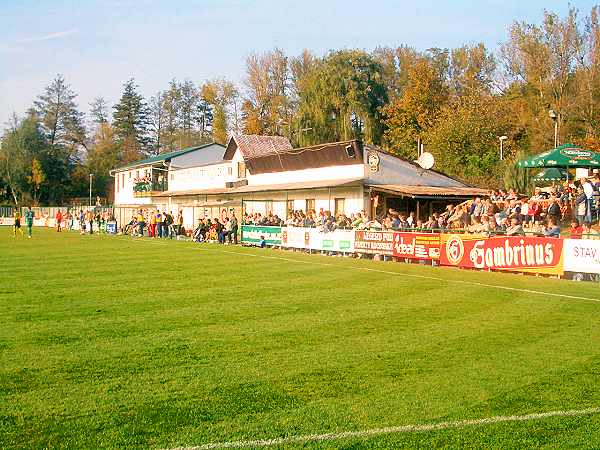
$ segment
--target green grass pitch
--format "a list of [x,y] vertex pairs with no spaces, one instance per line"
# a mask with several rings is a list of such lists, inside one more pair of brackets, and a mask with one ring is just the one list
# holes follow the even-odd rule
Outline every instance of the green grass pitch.
[[[600,407],[600,301],[599,285],[523,276],[328,257],[283,251],[79,234],[34,228],[34,239],[12,238],[12,228],[1,227],[0,234],[0,448],[170,448],[220,442],[344,432],[395,426]],[[375,449],[408,447],[487,448],[600,448],[600,414],[574,416],[315,442],[287,443],[280,448]],[[545,293],[581,296],[588,300],[552,296]],[[533,291],[498,289],[496,285]]]

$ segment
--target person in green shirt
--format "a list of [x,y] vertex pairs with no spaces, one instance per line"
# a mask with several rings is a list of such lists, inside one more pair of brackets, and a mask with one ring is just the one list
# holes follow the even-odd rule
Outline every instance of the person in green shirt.
[[31,206],[29,206],[27,210],[25,212],[25,219],[27,227],[28,233],[28,238],[32,238],[32,230],[34,217],[34,213],[31,208]]
[[23,237],[23,232],[21,228],[21,214],[19,209],[17,208],[14,213],[13,216],[14,220],[13,231],[13,237],[16,237],[17,230],[20,232]]

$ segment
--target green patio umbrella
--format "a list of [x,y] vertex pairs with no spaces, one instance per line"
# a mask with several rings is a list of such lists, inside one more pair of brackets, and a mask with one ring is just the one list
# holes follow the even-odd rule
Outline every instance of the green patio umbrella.
[[552,168],[547,168],[534,176],[533,179],[535,182],[548,181],[558,181],[567,179],[568,173],[566,169]]
[[518,166],[522,168],[545,168],[549,167],[566,168],[575,168],[579,167],[583,168],[600,167],[600,154],[592,151],[583,149],[573,144],[565,144],[548,151],[518,162]]

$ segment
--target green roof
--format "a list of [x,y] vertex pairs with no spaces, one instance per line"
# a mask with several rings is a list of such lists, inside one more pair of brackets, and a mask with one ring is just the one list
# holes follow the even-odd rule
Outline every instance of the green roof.
[[162,153],[158,155],[139,160],[118,168],[114,170],[121,170],[139,166],[147,165],[159,162],[163,162],[170,159],[190,152],[199,149],[207,147],[213,145],[220,145],[213,142],[211,143],[205,144],[198,146],[190,147],[166,153]]

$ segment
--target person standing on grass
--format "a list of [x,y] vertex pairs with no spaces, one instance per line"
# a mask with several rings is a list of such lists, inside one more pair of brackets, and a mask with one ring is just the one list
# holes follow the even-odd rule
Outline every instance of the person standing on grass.
[[93,234],[93,226],[94,216],[92,210],[88,210],[86,214],[86,220],[89,226],[89,234]]
[[82,209],[81,211],[80,209],[78,220],[79,218],[79,222],[80,234],[83,235],[85,234],[86,225],[85,224],[85,214]]
[[139,213],[137,218],[138,220],[138,226],[139,236],[142,237],[144,236],[145,219],[143,213],[142,215],[142,210],[139,210]]
[[61,210],[59,209],[55,215],[57,232],[61,232],[61,223],[63,218]]
[[157,235],[158,238],[162,238],[163,227],[162,229],[163,216],[157,208],[155,216],[155,229],[156,227],[155,236]]
[[233,213],[232,211],[232,216],[230,220],[231,227],[229,237],[229,241],[237,245],[238,241],[237,239],[238,227],[238,223],[237,218],[234,211]]
[[31,208],[31,206],[28,206],[28,208],[25,213],[25,221],[27,226],[28,232],[28,238],[32,238],[32,231],[34,216],[34,214]]
[[152,238],[156,237],[155,236],[156,224],[156,216],[155,212],[151,211],[149,215],[148,236]]
[[177,236],[181,235],[183,230],[183,217],[181,209],[178,213],[177,222]]
[[171,224],[170,218],[164,209],[162,212],[162,219],[163,217],[162,224],[162,237],[165,238],[169,237],[169,227]]
[[23,232],[21,228],[21,214],[19,208],[17,207],[13,215],[14,220],[13,229],[13,237],[16,237],[17,229],[20,233],[22,237],[23,236]]
[[97,225],[98,233],[99,234],[100,234],[102,230],[101,227],[101,215],[99,210],[98,210],[95,215],[95,220]]

